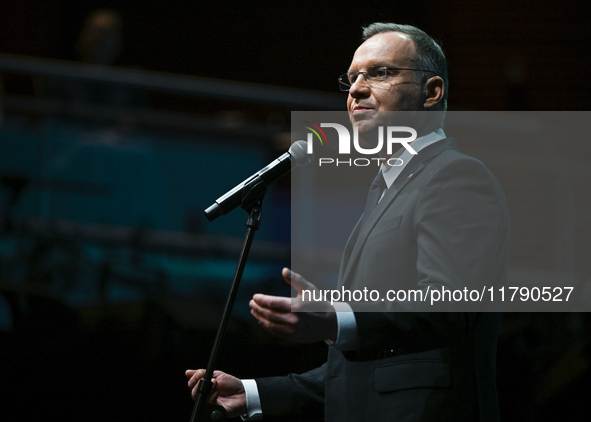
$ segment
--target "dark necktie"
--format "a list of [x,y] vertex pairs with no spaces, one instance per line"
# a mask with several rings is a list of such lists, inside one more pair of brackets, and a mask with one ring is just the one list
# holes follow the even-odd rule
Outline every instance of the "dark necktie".
[[383,176],[382,171],[379,171],[372,183],[370,189],[368,193],[366,204],[364,212],[362,219],[362,226],[365,224],[369,217],[376,207],[381,197],[383,192],[387,187],[385,180]]

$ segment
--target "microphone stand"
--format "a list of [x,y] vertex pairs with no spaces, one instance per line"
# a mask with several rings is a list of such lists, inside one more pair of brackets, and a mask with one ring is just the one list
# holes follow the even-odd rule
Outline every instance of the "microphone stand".
[[221,405],[207,403],[207,399],[212,391],[213,385],[211,381],[232,309],[254,236],[261,224],[262,210],[262,202],[267,191],[266,183],[258,176],[247,192],[243,192],[243,198],[241,206],[249,215],[246,223],[247,231],[232,283],[215,340],[211,352],[205,375],[199,382],[197,393],[190,422],[227,421],[227,412]]

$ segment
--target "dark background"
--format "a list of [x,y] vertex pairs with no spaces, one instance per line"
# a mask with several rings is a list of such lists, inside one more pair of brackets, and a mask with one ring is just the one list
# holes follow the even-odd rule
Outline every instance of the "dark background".
[[174,0],[166,2],[122,1],[118,2],[6,0],[0,6],[0,51],[46,57],[75,59],[73,46],[87,14],[98,7],[109,7],[119,11],[124,19],[124,62],[147,69],[326,91],[337,91],[336,78],[346,70],[360,38],[360,27],[378,21],[390,21],[416,25],[441,42],[449,60],[450,76],[450,107],[458,109],[502,110],[514,109],[541,110],[585,110],[589,85],[586,70],[590,65],[589,27],[582,1],[477,1],[355,2],[249,2],[245,1],[211,2]]
[[[361,26],[380,20],[414,24],[441,42],[449,61],[450,87],[449,105],[451,110],[588,110],[590,52],[588,16],[583,12],[584,2],[527,1],[303,2],[122,1],[118,2],[5,0],[0,3],[0,53],[76,61],[74,45],[87,13],[101,6],[119,10],[124,20],[124,50],[118,65],[170,73],[331,92],[338,91],[336,78],[346,70],[360,38]],[[182,376],[185,368],[205,365],[224,294],[223,290],[165,306],[154,292],[141,304],[73,309],[45,290],[19,291],[4,280],[2,293],[15,312],[13,330],[1,333],[0,413],[2,420],[15,421],[48,418],[64,420],[188,420],[192,405]],[[549,149],[561,150],[559,163],[541,178],[537,166],[524,172],[503,165],[493,168],[507,192],[513,222],[512,269],[589,279],[589,173],[581,169],[570,186],[577,194],[573,214],[562,214],[560,206],[567,183],[554,177],[575,168],[588,169],[591,158],[588,136],[573,137],[541,146],[533,138],[520,145],[501,145],[501,152],[521,154],[522,163],[535,163]],[[588,321],[587,314],[506,314],[499,344],[499,391],[504,421],[582,420],[589,416],[586,404],[589,378]],[[242,314],[231,321],[227,343],[218,367],[244,378],[302,370],[324,361],[324,345],[301,346],[275,340]],[[565,255],[564,245],[554,246],[555,225],[574,218],[575,251]],[[17,78],[4,80],[11,90],[35,94],[32,85]],[[486,160],[494,145],[466,146],[468,151]],[[222,112],[225,105],[212,100],[210,107]],[[261,147],[271,155],[276,147],[269,144]],[[247,287],[240,299],[244,302],[251,293]],[[278,269],[285,263],[272,262]]]

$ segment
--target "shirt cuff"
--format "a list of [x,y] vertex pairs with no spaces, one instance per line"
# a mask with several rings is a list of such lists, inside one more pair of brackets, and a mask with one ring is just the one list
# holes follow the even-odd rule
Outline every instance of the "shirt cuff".
[[245,390],[246,402],[246,407],[247,409],[245,414],[241,415],[241,419],[244,421],[253,421],[262,419],[262,412],[260,399],[257,385],[255,379],[245,379],[241,381]]
[[355,350],[358,342],[357,326],[354,313],[350,305],[345,302],[337,302],[333,304],[333,306],[336,312],[338,328],[336,341],[334,342],[334,346],[338,349],[344,351],[351,350]]

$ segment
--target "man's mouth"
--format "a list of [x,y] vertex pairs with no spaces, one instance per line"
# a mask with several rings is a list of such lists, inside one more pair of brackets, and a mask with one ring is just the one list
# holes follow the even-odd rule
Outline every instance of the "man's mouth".
[[361,105],[357,105],[352,108],[352,110],[351,114],[355,117],[362,117],[373,111],[374,111],[373,108]]

